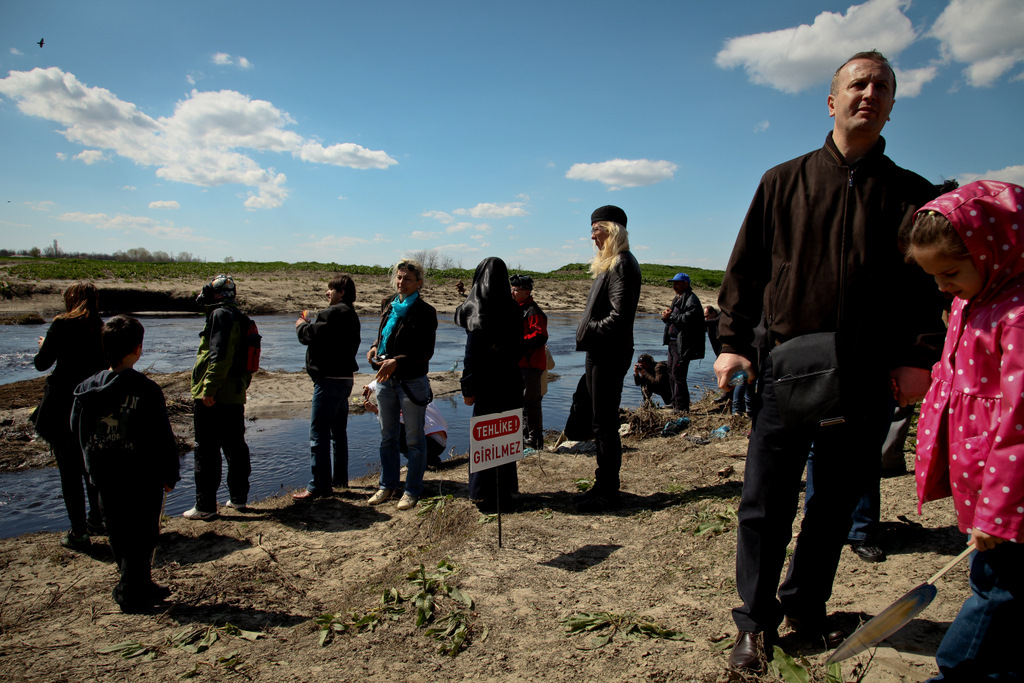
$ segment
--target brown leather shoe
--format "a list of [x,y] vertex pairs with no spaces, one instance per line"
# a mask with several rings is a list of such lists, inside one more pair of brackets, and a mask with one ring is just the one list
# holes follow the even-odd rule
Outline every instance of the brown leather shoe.
[[806,622],[800,618],[788,615],[785,620],[787,625],[801,637],[816,641],[823,641],[828,649],[834,649],[843,643],[849,635],[844,629],[835,626],[827,619],[811,620]]
[[307,489],[302,490],[302,491],[294,493],[291,497],[295,500],[302,501],[307,501],[312,500],[318,497],[317,495]]
[[762,632],[739,631],[737,638],[729,658],[729,667],[735,671],[761,672],[766,668],[767,660],[764,645],[764,637]]

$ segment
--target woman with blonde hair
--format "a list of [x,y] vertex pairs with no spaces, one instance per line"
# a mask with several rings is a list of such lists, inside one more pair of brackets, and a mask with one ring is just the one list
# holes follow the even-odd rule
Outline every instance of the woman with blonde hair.
[[377,395],[381,435],[380,453],[381,471],[378,491],[367,501],[371,505],[381,505],[401,492],[399,433],[404,427],[408,448],[408,466],[404,492],[397,506],[398,511],[411,509],[421,497],[426,460],[425,411],[432,397],[427,371],[434,350],[437,324],[436,310],[422,299],[419,293],[423,283],[424,269],[417,260],[406,258],[398,262],[392,270],[396,294],[383,298],[378,336],[366,356],[376,372]]
[[[79,383],[104,368],[101,339],[102,322],[98,310],[98,291],[93,283],[78,282],[68,286],[63,295],[67,312],[56,315],[45,336],[38,339],[39,349],[34,359],[36,370],[44,371],[57,364],[47,379],[42,402],[32,417],[37,431],[50,445],[58,466],[64,502],[72,529],[61,538],[61,545],[78,550],[90,547],[90,536],[104,533],[97,491],[86,475],[83,453],[70,428],[70,416],[74,398],[73,391]],[[86,497],[88,493],[89,510],[86,514]]]
[[577,510],[581,512],[600,512],[616,508],[619,504],[621,453],[618,413],[624,378],[630,367],[633,355],[633,324],[640,294],[641,276],[638,262],[629,250],[626,214],[620,207],[608,205],[596,209],[591,216],[591,236],[597,251],[589,269],[594,280],[576,335],[576,349],[586,352],[585,374],[575,401],[589,402],[592,432],[597,444],[597,467],[594,486],[576,499]]

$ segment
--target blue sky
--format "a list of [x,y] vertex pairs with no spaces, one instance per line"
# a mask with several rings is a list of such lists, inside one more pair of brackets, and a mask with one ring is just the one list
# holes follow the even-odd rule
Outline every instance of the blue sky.
[[1024,184],[1024,1],[1013,0],[869,0],[862,2],[735,0],[731,2],[526,0],[515,3],[457,2],[277,2],[218,0],[176,2],[11,0],[0,9],[0,247],[20,249],[59,243],[66,250],[110,252],[136,247],[206,258],[388,264],[410,252],[435,249],[471,268],[485,256],[501,256],[512,266],[544,271],[590,258],[589,215],[595,207],[613,203],[627,210],[632,248],[641,261],[722,269],[760,175],[771,166],[821,146],[831,125],[825,100],[832,73],[852,52],[876,47],[898,68],[897,102],[884,133],[892,160],[932,180],[993,178]]

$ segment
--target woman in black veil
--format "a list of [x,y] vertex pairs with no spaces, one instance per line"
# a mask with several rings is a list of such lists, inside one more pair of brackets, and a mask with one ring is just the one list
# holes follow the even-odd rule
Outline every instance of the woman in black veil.
[[[508,272],[505,263],[497,257],[488,257],[477,266],[469,296],[455,311],[455,322],[468,331],[461,385],[465,404],[474,406],[473,417],[512,410],[523,406],[523,384],[518,364],[522,343],[522,314],[511,294]],[[500,503],[501,510],[511,510],[513,503],[511,494],[519,492],[516,464],[512,463],[469,474],[469,495],[482,512],[493,512]]]

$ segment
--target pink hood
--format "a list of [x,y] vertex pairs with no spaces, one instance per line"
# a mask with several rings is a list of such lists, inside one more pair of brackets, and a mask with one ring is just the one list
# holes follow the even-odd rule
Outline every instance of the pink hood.
[[922,207],[917,213],[933,211],[942,215],[951,223],[969,250],[972,261],[985,280],[984,288],[975,298],[975,302],[983,302],[1001,289],[1010,280],[1024,271],[1024,237],[1021,233],[1024,228],[1024,188],[1000,181],[981,180],[966,185],[941,196]]

